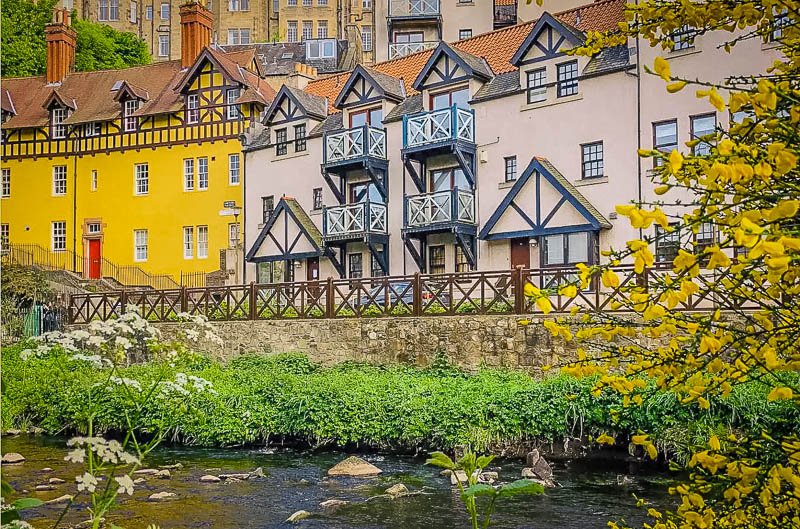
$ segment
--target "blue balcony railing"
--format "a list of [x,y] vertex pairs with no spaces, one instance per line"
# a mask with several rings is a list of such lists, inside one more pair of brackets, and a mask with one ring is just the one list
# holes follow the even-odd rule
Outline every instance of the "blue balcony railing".
[[382,203],[366,201],[364,202],[323,208],[323,238],[329,240],[339,240],[371,234],[387,234],[387,206]]
[[365,125],[358,127],[326,133],[323,144],[323,164],[334,164],[365,157],[371,157],[386,160],[387,156],[386,141],[386,130]]
[[449,108],[403,116],[403,148],[412,148],[447,141],[454,141],[458,140],[471,143],[475,142],[474,111],[470,109],[462,109],[454,105]]
[[440,0],[390,0],[389,7],[389,17],[427,17],[438,16],[440,13]]
[[456,189],[414,195],[405,197],[404,220],[404,227],[408,229],[416,229],[456,223],[476,224],[475,209],[475,194],[471,191]]

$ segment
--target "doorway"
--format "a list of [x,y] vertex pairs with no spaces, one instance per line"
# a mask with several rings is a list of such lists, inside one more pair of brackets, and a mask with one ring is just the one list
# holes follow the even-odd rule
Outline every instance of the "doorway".
[[102,255],[101,240],[98,238],[88,240],[89,258],[89,266],[88,275],[89,279],[101,279],[102,275],[101,264]]
[[526,269],[530,268],[530,238],[514,238],[510,240],[511,269],[521,266]]
[[319,260],[318,256],[313,258],[308,258],[306,264],[307,277],[307,281],[319,281]]

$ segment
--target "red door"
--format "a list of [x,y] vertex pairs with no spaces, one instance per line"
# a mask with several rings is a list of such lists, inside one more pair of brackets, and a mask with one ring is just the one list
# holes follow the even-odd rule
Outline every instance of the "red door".
[[89,239],[89,279],[101,279],[101,241],[98,239]]
[[510,240],[511,250],[511,265],[512,269],[521,266],[524,268],[530,268],[530,242],[528,238],[515,238]]

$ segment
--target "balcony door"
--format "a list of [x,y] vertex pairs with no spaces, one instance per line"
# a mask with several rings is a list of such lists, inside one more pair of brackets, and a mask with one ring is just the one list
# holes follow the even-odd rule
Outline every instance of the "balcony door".
[[430,171],[429,186],[429,192],[449,191],[457,187],[462,190],[469,190],[470,187],[463,170],[456,167]]
[[353,128],[368,125],[374,127],[379,127],[382,125],[383,111],[381,107],[375,107],[373,108],[365,109],[363,110],[350,112],[349,116],[350,128]]
[[470,98],[468,86],[448,91],[430,95],[430,106],[431,110],[439,110],[449,108],[455,105],[459,108],[465,109],[469,109],[469,105],[468,103]]
[[394,32],[394,44],[405,44],[422,43],[424,40],[424,36],[423,32]]
[[363,183],[350,184],[350,194],[349,196],[351,204],[362,203],[368,200],[372,203],[383,203],[383,199],[377,187],[372,183],[363,182]]

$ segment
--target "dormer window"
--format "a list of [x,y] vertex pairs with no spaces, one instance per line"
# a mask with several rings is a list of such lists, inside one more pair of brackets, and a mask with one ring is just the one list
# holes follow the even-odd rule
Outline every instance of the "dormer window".
[[140,102],[134,99],[129,99],[124,102],[123,113],[123,130],[126,132],[136,131],[138,123],[138,118],[133,115],[139,108]]
[[188,124],[194,124],[199,122],[199,96],[196,94],[188,94],[186,101],[186,120]]
[[381,107],[373,107],[373,108],[356,111],[350,111],[349,116],[350,128],[353,128],[368,125],[374,127],[380,127],[383,119],[383,111]]
[[464,87],[449,91],[430,95],[430,102],[431,110],[439,110],[449,108],[454,105],[459,108],[468,109],[470,96],[468,87]]
[[228,89],[226,93],[227,113],[227,119],[230,120],[238,119],[240,116],[239,108],[236,101],[240,96],[240,89],[236,88]]
[[578,93],[578,64],[577,60],[562,63],[557,65],[557,98],[565,97],[575,95]]
[[68,108],[56,107],[51,110],[51,137],[54,139],[62,139],[66,137],[67,127],[63,122],[68,116]]
[[540,68],[527,72],[527,103],[530,104],[545,101],[547,98],[547,75],[546,68]]

